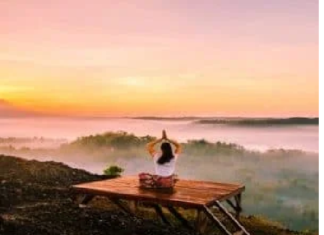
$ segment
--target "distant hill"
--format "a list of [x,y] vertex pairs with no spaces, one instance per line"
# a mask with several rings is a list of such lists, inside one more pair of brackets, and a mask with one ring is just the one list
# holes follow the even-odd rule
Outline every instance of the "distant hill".
[[131,119],[149,120],[164,121],[190,121],[204,119],[201,117],[192,117],[194,116],[186,117],[166,117],[150,116],[141,116],[139,117],[131,117]]
[[243,119],[245,118],[233,120],[227,119],[206,119],[197,121],[194,123],[201,124],[224,124],[233,125],[254,126],[266,126],[277,125],[281,126],[288,125],[319,125],[319,118],[294,117],[290,118],[261,118],[257,119],[249,118]]

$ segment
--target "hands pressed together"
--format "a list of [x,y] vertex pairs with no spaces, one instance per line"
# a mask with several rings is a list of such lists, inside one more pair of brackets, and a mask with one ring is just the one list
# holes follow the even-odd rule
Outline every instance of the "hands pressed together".
[[147,144],[147,149],[149,153],[153,156],[156,151],[155,152],[154,146],[158,143],[162,142],[164,140],[174,145],[176,149],[175,148],[175,153],[179,153],[181,152],[181,148],[180,144],[176,141],[168,138],[165,130],[163,130],[162,133],[162,137],[160,139],[154,140]]
[[162,140],[168,140],[167,135],[165,130],[163,130],[162,133]]

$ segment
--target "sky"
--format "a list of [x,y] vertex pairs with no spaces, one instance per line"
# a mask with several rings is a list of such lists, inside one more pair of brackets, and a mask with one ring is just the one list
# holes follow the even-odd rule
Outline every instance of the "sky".
[[57,115],[82,116],[296,116],[318,116],[318,1],[312,0],[200,0],[135,0],[129,1],[107,0],[31,0],[27,1],[11,0],[0,2],[0,101],[18,109]]

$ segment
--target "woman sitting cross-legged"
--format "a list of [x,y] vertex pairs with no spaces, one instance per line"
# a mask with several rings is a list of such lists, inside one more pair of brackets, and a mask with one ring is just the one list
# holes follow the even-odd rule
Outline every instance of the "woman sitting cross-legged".
[[[143,188],[171,188],[176,184],[177,178],[175,174],[174,175],[176,162],[178,157],[181,152],[181,145],[177,142],[173,140],[168,139],[165,131],[163,131],[162,138],[151,142],[147,144],[147,149],[150,154],[153,158],[155,169],[155,175],[147,173],[143,173],[139,174],[140,182],[140,186]],[[163,141],[166,141],[161,144],[161,151],[155,151],[155,145]],[[173,153],[171,144],[175,145],[175,151]]]

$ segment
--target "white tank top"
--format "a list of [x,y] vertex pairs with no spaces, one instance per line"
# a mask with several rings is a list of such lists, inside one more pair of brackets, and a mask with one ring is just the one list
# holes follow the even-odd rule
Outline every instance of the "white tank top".
[[179,154],[174,154],[174,158],[169,161],[171,162],[167,162],[163,164],[159,164],[157,161],[158,161],[162,154],[163,153],[158,152],[154,154],[153,158],[155,170],[155,174],[161,176],[169,176],[173,174],[174,174],[175,170],[175,166],[178,155]]

